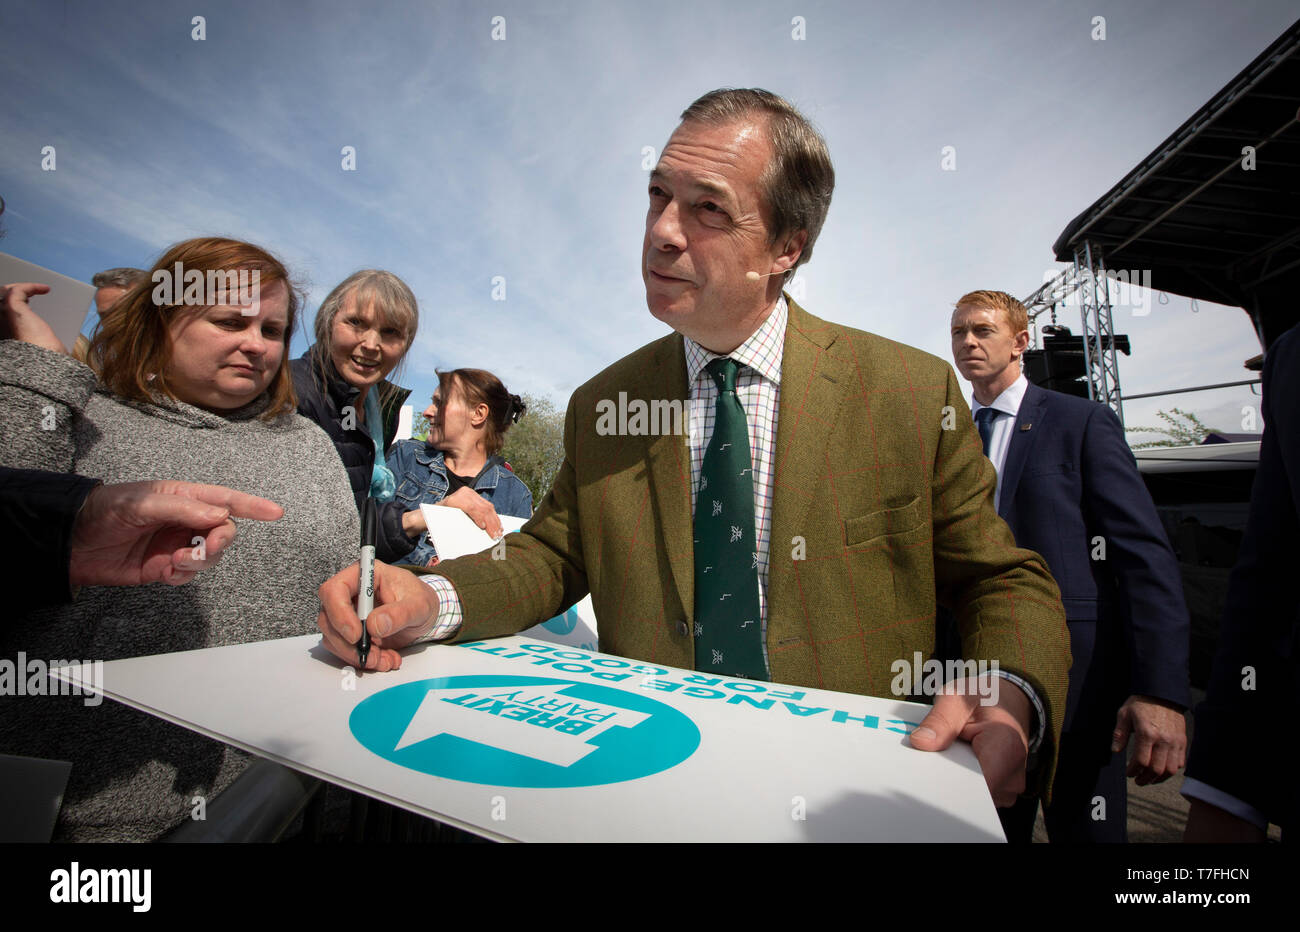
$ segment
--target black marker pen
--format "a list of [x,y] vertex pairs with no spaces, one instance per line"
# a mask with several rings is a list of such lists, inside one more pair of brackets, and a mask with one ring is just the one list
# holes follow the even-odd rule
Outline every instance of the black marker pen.
[[367,496],[364,501],[361,513],[361,537],[359,590],[357,600],[357,613],[362,627],[361,636],[358,646],[359,667],[364,670],[371,645],[365,622],[373,607],[377,527],[378,519],[374,500]]

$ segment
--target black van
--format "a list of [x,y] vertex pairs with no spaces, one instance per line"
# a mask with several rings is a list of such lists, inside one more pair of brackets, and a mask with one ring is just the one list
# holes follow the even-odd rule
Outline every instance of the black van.
[[1191,624],[1190,674],[1192,686],[1204,690],[1209,677],[1225,605],[1229,574],[1235,564],[1248,517],[1251,489],[1258,464],[1260,441],[1209,443],[1193,446],[1142,449],[1133,452],[1179,562]]

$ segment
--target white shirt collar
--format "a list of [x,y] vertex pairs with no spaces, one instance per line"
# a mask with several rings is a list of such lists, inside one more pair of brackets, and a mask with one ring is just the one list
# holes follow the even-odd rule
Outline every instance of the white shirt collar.
[[1016,380],[999,394],[990,405],[985,406],[972,396],[972,415],[985,407],[989,407],[997,411],[1008,414],[1014,419],[1017,415],[1028,386],[1027,378],[1022,371]]
[[[783,293],[771,313],[759,328],[729,355],[739,363],[748,366],[773,383],[780,385],[784,337],[788,319],[788,307]],[[708,362],[719,357],[683,335],[687,369],[687,384],[691,385]]]

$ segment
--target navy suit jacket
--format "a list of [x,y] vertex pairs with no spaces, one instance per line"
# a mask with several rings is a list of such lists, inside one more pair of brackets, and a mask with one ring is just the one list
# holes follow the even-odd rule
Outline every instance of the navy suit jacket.
[[1064,731],[1111,731],[1117,710],[1129,695],[1143,694],[1188,706],[1189,623],[1177,561],[1117,418],[1108,406],[1029,384],[1014,426],[1001,479],[999,512],[1013,532],[1018,545],[1041,553],[1060,588],[1070,633],[1072,658]]
[[1300,562],[1300,333],[1293,327],[1267,351],[1263,378],[1263,410],[1265,425],[1245,536],[1229,584],[1223,626],[1205,701],[1198,707],[1187,775],[1240,799],[1288,830],[1295,828],[1298,804],[1292,748],[1295,724],[1300,712],[1300,594],[1295,578]]

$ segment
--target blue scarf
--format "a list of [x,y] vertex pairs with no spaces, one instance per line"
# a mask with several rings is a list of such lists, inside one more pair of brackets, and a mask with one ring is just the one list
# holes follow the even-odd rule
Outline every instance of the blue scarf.
[[384,447],[384,424],[377,397],[378,393],[378,386],[372,386],[371,390],[367,391],[364,405],[366,430],[375,446],[376,453],[369,495],[378,502],[387,502],[394,500],[396,487],[394,474],[385,466]]

